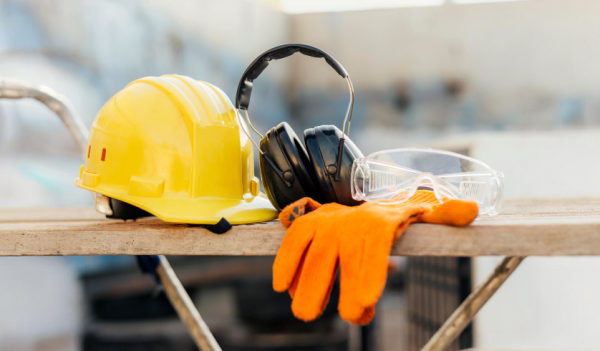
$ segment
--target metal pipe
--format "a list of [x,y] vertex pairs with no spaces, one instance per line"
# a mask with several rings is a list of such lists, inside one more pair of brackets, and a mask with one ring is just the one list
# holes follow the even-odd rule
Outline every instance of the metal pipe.
[[[37,86],[27,82],[9,78],[0,77],[0,99],[19,99],[30,98],[40,101],[58,116],[66,127],[76,142],[79,149],[84,159],[87,153],[87,141],[89,133],[81,119],[69,100],[64,96],[45,86]],[[92,192],[91,194],[96,210],[100,213],[111,216],[113,214],[108,197]]]
[[503,284],[519,265],[523,261],[525,257],[505,257],[489,277],[472,292],[469,296],[452,314],[421,350],[422,351],[444,351],[460,334],[464,329],[472,320],[476,314]]
[[75,140],[81,152],[85,154],[87,146],[88,131],[81,119],[67,98],[51,89],[45,86],[38,86],[22,81],[8,78],[0,77],[0,98],[11,99],[31,98],[40,101],[52,111],[59,116]]

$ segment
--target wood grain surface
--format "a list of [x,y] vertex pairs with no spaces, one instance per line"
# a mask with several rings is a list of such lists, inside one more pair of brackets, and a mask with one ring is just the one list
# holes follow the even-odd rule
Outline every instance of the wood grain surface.
[[[105,219],[92,208],[47,208],[43,209],[0,209],[0,256],[93,255],[129,255],[150,254],[185,255],[275,255],[285,233],[285,228],[277,221],[248,225],[236,226],[226,234],[216,235],[202,228],[163,222],[154,218],[143,219],[135,222]],[[407,256],[486,256],[491,255],[514,256],[600,255],[600,198],[580,198],[576,199],[520,199],[506,200],[500,215],[488,218],[481,218],[471,225],[464,228],[424,224],[412,224],[392,249],[392,254]]]

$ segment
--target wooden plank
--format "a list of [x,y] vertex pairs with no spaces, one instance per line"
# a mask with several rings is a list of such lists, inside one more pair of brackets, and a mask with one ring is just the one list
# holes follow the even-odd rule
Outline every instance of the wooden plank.
[[[16,210],[0,210],[0,256],[79,255],[128,255],[151,254],[182,255],[275,255],[286,230],[277,221],[250,225],[235,226],[229,233],[216,235],[202,228],[163,222],[154,218],[127,222],[103,219],[93,213],[93,209],[82,208],[61,209],[57,208],[34,212],[23,212],[19,218]],[[589,255],[600,255],[600,198],[545,200],[533,199],[507,200],[502,214],[495,217],[478,219],[474,224],[464,228],[424,224],[412,224],[393,249],[393,254],[408,256],[478,256],[491,255],[514,256]]]
[[52,207],[48,208],[26,208],[4,209],[0,209],[0,223],[13,222],[44,222],[67,221],[77,221],[100,220],[105,219],[105,216],[96,212],[93,207],[69,207],[55,208]]

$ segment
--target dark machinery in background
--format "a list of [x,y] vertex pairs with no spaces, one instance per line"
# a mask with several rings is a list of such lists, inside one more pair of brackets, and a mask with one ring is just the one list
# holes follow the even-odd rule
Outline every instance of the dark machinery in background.
[[[409,330],[408,333],[409,351],[419,351],[428,341],[460,304],[467,298],[471,291],[471,258],[439,257],[412,257],[408,259],[406,278],[407,308]],[[472,325],[469,325],[447,351],[462,350],[473,346],[473,332]]]
[[[195,301],[200,297],[200,310],[224,351],[256,351],[260,350],[283,351],[349,351],[351,340],[349,326],[337,316],[337,291],[332,292],[332,298],[323,316],[314,322],[306,323],[295,319],[291,312],[289,295],[274,292],[271,285],[272,257],[169,257],[182,283]],[[151,277],[140,275],[136,266],[130,269],[83,276],[86,293],[89,319],[84,332],[83,351],[121,350],[180,351],[196,350],[195,346],[164,295],[156,291]],[[408,351],[419,351],[471,291],[471,263],[469,258],[440,258],[410,257],[405,274],[390,274],[387,289],[405,290],[408,325]],[[360,350],[377,350],[374,324],[361,328]],[[469,326],[449,350],[461,350],[473,346],[473,327]],[[224,308],[234,311],[225,319],[211,319],[211,312],[202,309],[207,303],[217,310]],[[215,294],[227,294],[226,305],[214,299]],[[398,345],[400,350],[405,350],[405,345]]]
[[[311,324],[295,319],[290,308],[291,300],[288,294],[273,292],[271,280],[272,257],[170,257],[173,266],[190,296],[205,300],[200,305],[201,313],[224,351],[252,351],[256,350],[287,351],[347,351],[349,347],[349,327],[337,316],[337,283],[332,294],[332,298],[322,317]],[[197,350],[163,292],[158,294],[150,276],[141,276],[135,266],[130,269],[83,276],[86,293],[89,319],[84,334],[83,351],[141,351],[190,351]],[[211,313],[202,309],[206,304],[213,305],[213,310],[227,309],[233,311],[229,316],[211,321]],[[229,296],[224,305],[210,291]]]

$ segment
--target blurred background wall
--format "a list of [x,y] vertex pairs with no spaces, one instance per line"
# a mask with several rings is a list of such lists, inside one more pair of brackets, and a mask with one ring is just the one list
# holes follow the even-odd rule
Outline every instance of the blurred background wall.
[[[443,136],[474,131],[546,130],[600,126],[599,80],[593,79],[600,71],[598,38],[595,34],[600,26],[596,19],[600,9],[600,2],[586,1],[543,0],[460,5],[449,3],[442,6],[296,15],[292,17],[292,41],[306,42],[329,51],[342,62],[350,74],[357,92],[358,106],[354,133],[370,130],[391,139],[386,148],[411,143],[398,140],[399,133],[410,140]],[[331,107],[330,101],[346,100],[345,87],[327,66],[315,60],[293,57],[294,70],[292,76],[297,85],[294,97],[298,118],[310,125],[321,122],[340,123],[335,112],[343,109]],[[380,147],[363,146],[367,153]]]
[[[351,137],[365,154],[384,149],[411,146],[431,146],[467,153],[506,173],[506,195],[510,197],[600,196],[600,167],[591,155],[600,147],[600,36],[600,3],[593,0],[540,0],[461,4],[454,1],[438,1],[439,6],[415,6],[358,11],[290,14],[280,10],[291,1],[211,0],[0,0],[0,75],[46,85],[67,96],[89,126],[103,103],[133,80],[145,76],[177,73],[216,84],[233,99],[240,75],[258,54],[281,43],[298,42],[317,46],[336,57],[351,75],[357,95]],[[594,350],[600,347],[600,336],[593,331],[600,322],[599,286],[594,278],[600,268],[600,260],[593,258],[529,258],[477,318],[474,345],[490,347],[529,347],[554,350]],[[75,145],[57,118],[44,107],[33,101],[0,101],[0,207],[84,206],[92,204],[88,193],[73,186],[80,163]],[[0,259],[0,277],[10,273],[14,283],[0,285],[0,349],[34,350],[37,340],[49,340],[47,324],[29,325],[40,333],[16,334],[6,327],[15,312],[7,308],[36,300],[43,306],[57,303],[64,308],[44,311],[56,319],[59,349],[78,349],[77,339],[86,317],[79,276],[133,266],[130,257],[77,258]],[[296,55],[287,60],[273,62],[255,83],[250,113],[254,125],[262,132],[286,120],[299,131],[319,124],[341,124],[348,99],[346,84],[324,61]],[[493,267],[496,259],[484,258],[473,261],[473,282],[481,281]],[[405,322],[389,317],[390,330],[400,330]],[[35,318],[35,309],[29,311],[22,319]],[[386,344],[402,349],[397,338]],[[384,302],[397,307],[401,298]],[[60,279],[42,279],[55,273]]]
[[[234,92],[241,74],[258,50],[289,41],[289,21],[288,16],[260,2],[246,1],[74,1],[0,0],[0,76],[15,78],[50,87],[70,99],[88,127],[105,101],[132,81],[145,76],[177,73],[215,84],[230,94]],[[94,318],[90,312],[94,300],[81,295],[88,291],[79,277],[135,268],[134,257],[100,257],[42,258],[0,258],[0,344],[0,350],[30,351],[35,350],[81,350],[87,321]],[[0,208],[92,205],[89,193],[76,188],[73,183],[81,163],[75,144],[58,118],[39,102],[0,100]],[[275,123],[287,110],[284,92],[287,61],[263,75],[261,87],[255,89],[264,95],[254,106],[269,123]]]
[[[89,127],[100,107],[113,95],[135,79],[146,76],[173,73],[186,75],[215,84],[230,94],[235,91],[240,75],[257,51],[289,40],[289,20],[286,15],[259,2],[246,1],[178,1],[169,3],[158,1],[39,1],[1,0],[0,5],[0,75],[46,85],[68,97]],[[34,102],[1,101],[0,107],[0,159],[11,157],[11,162],[2,161],[5,176],[14,177],[0,185],[3,192],[14,196],[0,198],[0,206],[50,206],[90,203],[87,195],[73,187],[70,181],[80,162],[70,161],[75,154],[74,144],[58,120],[42,106]],[[265,120],[274,123],[287,111],[286,101],[282,93],[286,80],[287,61],[268,71],[257,89],[265,96],[254,104]],[[29,186],[15,187],[25,174]],[[30,158],[38,158],[33,162],[26,162]]]

